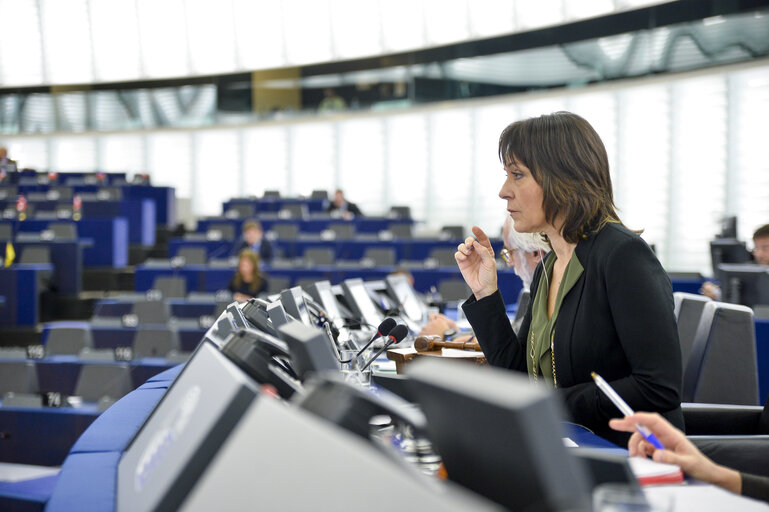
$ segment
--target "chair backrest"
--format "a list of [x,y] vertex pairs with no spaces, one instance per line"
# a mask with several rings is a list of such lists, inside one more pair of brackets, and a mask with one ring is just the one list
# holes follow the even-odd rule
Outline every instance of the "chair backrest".
[[368,247],[364,253],[364,257],[372,259],[377,266],[391,266],[396,264],[396,253],[394,248],[388,247],[381,248],[375,247]]
[[685,369],[690,356],[693,343],[705,304],[711,300],[707,297],[700,295],[682,292],[674,292],[675,313],[681,349],[683,369]]
[[229,217],[232,216],[240,218],[246,218],[253,217],[255,212],[254,206],[251,204],[244,203],[242,204],[234,204],[229,207],[225,215]]
[[34,393],[38,391],[38,382],[35,363],[30,361],[11,361],[7,362],[0,362],[0,395],[10,392],[15,393]]
[[265,190],[263,196],[263,198],[273,198],[273,199],[282,197],[281,196],[280,191],[276,190]]
[[399,239],[409,239],[413,238],[412,225],[408,223],[391,223],[388,229],[392,234],[394,238]]
[[456,261],[454,255],[456,253],[456,249],[452,248],[447,248],[435,247],[430,252],[430,258],[434,259],[438,262],[439,266],[451,266],[456,267]]
[[756,346],[753,311],[745,306],[716,302],[707,302],[704,307],[694,340],[690,357],[684,372],[683,401],[688,402],[752,405],[758,405],[758,384]]
[[445,301],[464,301],[469,296],[471,291],[463,279],[448,279],[440,282],[438,286],[438,291]]
[[13,228],[12,224],[8,223],[0,223],[0,240],[4,241],[13,239]]
[[303,259],[307,262],[313,265],[331,265],[336,261],[334,249],[321,247],[307,248],[304,253]]
[[45,347],[47,355],[78,355],[82,349],[86,348],[93,347],[93,340],[90,325],[86,322],[82,322],[83,325],[77,326],[69,325],[65,327],[51,326],[48,331]]
[[278,239],[295,239],[298,235],[299,231],[299,227],[297,224],[289,223],[277,223],[273,225],[272,230],[275,234]]
[[465,231],[463,226],[459,225],[446,225],[441,228],[441,234],[446,237],[453,240],[463,240]]
[[61,240],[74,240],[78,238],[77,227],[74,223],[68,222],[56,222],[48,224],[48,228],[53,232],[55,238]]
[[354,224],[350,223],[330,223],[329,228],[335,235],[336,239],[352,239],[355,234],[355,228]]
[[187,290],[186,287],[186,280],[184,277],[176,276],[157,276],[153,285],[153,289],[158,289],[161,293],[163,298],[182,298],[186,297]]
[[398,218],[405,218],[407,219],[411,218],[411,212],[409,206],[392,206],[390,210],[390,216]]
[[46,264],[51,263],[50,247],[39,245],[31,245],[24,248],[19,259],[19,263],[26,264]]
[[290,287],[291,283],[291,279],[287,277],[273,276],[268,277],[268,288],[267,293],[272,294],[278,293],[281,291]]
[[[207,262],[207,254],[205,248],[197,247],[184,247],[179,249],[177,255],[184,258],[185,264],[198,265],[205,265]],[[186,282],[182,279],[185,283],[185,292],[186,290]]]
[[212,223],[208,225],[207,233],[218,232],[222,240],[235,240],[235,228],[232,224],[226,223]]
[[171,314],[170,306],[165,300],[159,301],[152,301],[143,300],[133,303],[133,314],[137,315],[138,324],[164,324],[169,321]]
[[328,199],[328,192],[325,190],[313,190],[311,194],[310,198],[314,200],[324,199]]
[[85,401],[92,402],[98,401],[105,396],[114,399],[119,399],[132,390],[130,375],[130,371],[128,365],[124,364],[86,364],[81,369],[75,388],[75,395],[82,397]]
[[278,215],[282,218],[290,218],[301,219],[307,216],[308,213],[306,205],[298,203],[292,203],[283,205]]
[[139,327],[135,335],[133,342],[133,348],[134,358],[153,357],[163,357],[173,350],[179,350],[180,346],[178,333],[173,329],[166,327]]

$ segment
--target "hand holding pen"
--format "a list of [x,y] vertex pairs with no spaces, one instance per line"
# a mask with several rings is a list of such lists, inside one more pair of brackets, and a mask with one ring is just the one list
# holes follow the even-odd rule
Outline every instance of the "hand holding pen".
[[[594,372],[591,372],[591,376],[600,390],[604,393],[621,412],[626,417],[636,414],[632,409],[601,376]],[[641,423],[635,425],[636,430],[642,435],[644,439],[658,449],[664,449],[664,447],[653,433]]]

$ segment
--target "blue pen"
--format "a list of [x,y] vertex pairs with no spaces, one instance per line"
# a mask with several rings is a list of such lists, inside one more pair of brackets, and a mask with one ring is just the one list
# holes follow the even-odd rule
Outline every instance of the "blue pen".
[[[634,412],[630,407],[616,392],[602,377],[595,372],[591,372],[591,375],[599,389],[604,393],[625,416],[630,416],[634,414]],[[657,449],[664,449],[664,446],[648,428],[640,424],[635,424],[636,428],[643,437]]]

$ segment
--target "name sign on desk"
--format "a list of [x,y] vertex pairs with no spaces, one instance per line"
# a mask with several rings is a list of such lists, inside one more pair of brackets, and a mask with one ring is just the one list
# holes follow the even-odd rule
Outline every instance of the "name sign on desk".
[[132,347],[128,346],[119,346],[114,348],[114,357],[115,361],[132,361],[134,356]]
[[42,345],[29,345],[27,348],[27,357],[30,359],[43,359],[45,356],[45,347]]

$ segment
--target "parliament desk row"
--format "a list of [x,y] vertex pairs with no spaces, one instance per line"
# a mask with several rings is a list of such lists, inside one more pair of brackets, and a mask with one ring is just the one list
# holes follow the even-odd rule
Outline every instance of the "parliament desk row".
[[[129,243],[147,246],[152,246],[155,242],[155,232],[157,220],[157,208],[153,199],[123,199],[121,200],[93,201],[83,201],[81,211],[82,218],[78,222],[116,218],[123,218],[127,223],[127,238]],[[43,224],[53,222],[67,221],[69,218],[57,219],[36,219],[35,212],[43,211],[56,211],[60,204],[58,201],[45,201],[41,202],[30,202],[35,210],[23,221],[8,219],[16,223],[17,229],[23,231],[37,231],[32,227],[26,227],[28,223],[38,223]],[[15,199],[0,202],[0,209],[9,208],[15,208]]]
[[93,240],[87,239],[79,240],[58,240],[34,242],[26,242],[14,241],[13,244],[17,257],[28,247],[47,247],[50,252],[50,257],[53,268],[53,275],[50,286],[62,295],[77,295],[82,288],[83,251],[85,247],[93,245]]
[[20,184],[38,184],[59,183],[67,185],[92,184],[102,183],[111,184],[127,184],[127,174],[124,172],[101,172],[97,171],[93,172],[57,172],[52,179],[50,172],[38,172],[33,169],[21,169],[16,173],[8,173],[3,183]]
[[[293,258],[302,257],[307,249],[316,248],[329,248],[333,250],[337,260],[361,260],[364,256],[366,249],[384,249],[391,248],[395,250],[396,261],[421,261],[428,258],[432,250],[438,248],[454,250],[462,240],[420,239],[382,240],[374,239],[323,240],[319,237],[309,237],[297,239],[280,239],[272,242],[274,247],[281,250],[285,258]],[[216,241],[209,240],[201,241],[185,240],[176,238],[169,241],[169,258],[177,255],[180,249],[190,247],[205,247],[208,258],[224,258],[232,254],[236,242],[222,240]],[[492,240],[492,245],[497,255],[501,249],[503,244],[501,240]]]
[[[274,216],[264,217],[256,215],[265,232],[280,224],[297,225],[300,233],[319,233],[329,228],[330,224],[350,224],[356,233],[377,234],[381,231],[389,229],[391,224],[404,224],[411,225],[415,222],[410,219],[392,219],[385,217],[358,217],[351,220],[345,220],[325,215],[307,219],[279,219]],[[199,220],[196,232],[205,233],[214,225],[228,224],[232,226],[237,237],[241,233],[243,223],[254,219],[246,218],[213,217]]]
[[[217,306],[217,302],[213,293],[210,298],[205,300],[193,300],[174,298],[164,299],[169,304],[171,311],[171,316],[177,318],[197,319],[202,316],[214,314]],[[145,296],[141,294],[137,297],[120,297],[104,299],[100,299],[95,303],[93,317],[106,317],[119,318],[124,315],[132,313],[134,303],[140,300],[144,300]]]
[[0,221],[0,224],[10,223],[14,233],[39,233],[47,229],[52,222],[60,223],[70,223],[74,225],[79,239],[89,239],[89,243],[83,247],[82,260],[84,266],[89,267],[95,266],[122,267],[128,265],[129,237],[129,221],[124,217],[116,217],[114,218],[84,218],[78,221],[67,220],[63,221],[37,220],[33,219],[22,221]]
[[[156,209],[157,224],[170,227],[175,226],[175,188],[169,187],[134,184],[126,184],[119,174],[108,175],[107,184],[119,186],[123,199],[150,199],[154,201]],[[58,181],[70,186],[89,185],[96,185],[99,181],[87,180],[83,177],[68,173],[67,175],[61,175]],[[20,187],[28,182],[31,185],[50,186],[46,183],[41,183],[29,177],[22,177]],[[17,183],[13,180],[19,179],[17,175],[9,175],[6,179],[11,178],[10,184]],[[56,182],[50,184],[56,187]]]
[[[139,326],[122,326],[118,318],[113,322],[101,325],[99,321],[90,322],[76,321],[66,321],[52,322],[44,324],[41,338],[44,346],[51,330],[59,328],[85,328],[91,331],[94,349],[112,349],[124,347],[132,347]],[[180,350],[184,352],[192,352],[197,346],[205,333],[207,327],[200,326],[196,320],[178,322],[173,319],[166,324],[147,324],[141,327],[150,328],[168,329],[178,334]]]
[[51,264],[35,264],[23,265],[17,264],[11,267],[0,267],[0,296],[5,298],[4,302],[0,307],[0,327],[19,327],[26,326],[31,327],[36,326],[39,321],[39,295],[46,280],[53,276],[54,268]]
[[324,212],[329,201],[325,199],[286,198],[267,198],[234,198],[223,203],[223,211],[226,212],[232,208],[239,205],[245,205],[253,207],[255,215],[262,212],[271,212],[276,213],[286,206],[291,205],[306,205],[308,212]]
[[[78,378],[83,367],[87,366],[110,365],[125,365],[129,368],[131,389],[138,387],[151,377],[177,364],[170,362],[163,358],[144,358],[126,362],[81,360],[77,356],[63,355],[59,355],[34,360],[37,376],[39,393],[58,393],[65,396],[74,395],[76,389]],[[8,363],[20,361],[18,359],[2,358],[0,362]],[[202,336],[198,336],[199,343]]]
[[[227,288],[229,282],[235,272],[235,268],[212,267],[207,265],[187,265],[182,267],[137,265],[134,278],[136,292],[144,292],[153,288],[156,278],[163,276],[177,276],[185,278],[187,291],[212,292]],[[261,268],[267,275],[268,284],[271,277],[281,277],[289,280],[289,286],[294,286],[299,280],[328,280],[335,284],[349,278],[359,277],[365,280],[382,279],[395,270],[394,266],[360,267],[341,267],[337,265],[314,265],[310,267],[295,267],[287,268],[265,265]],[[457,267],[440,267],[428,269],[410,268],[415,280],[414,287],[419,292],[429,292],[432,286],[437,287],[441,281],[461,279],[461,275]],[[499,274],[499,281],[503,296],[507,302],[515,302],[521,287],[520,279],[510,270],[501,270]]]

